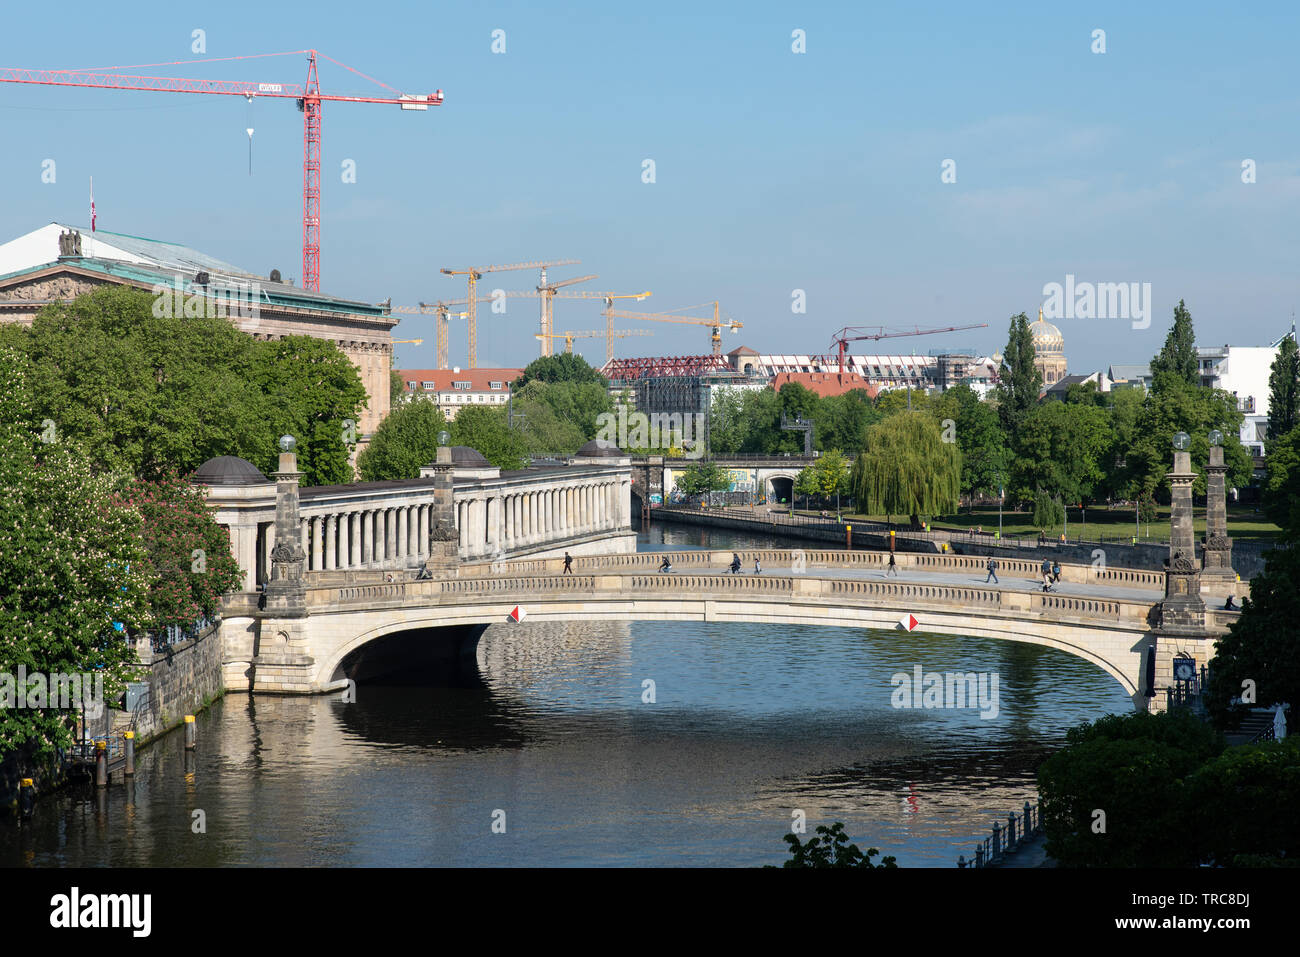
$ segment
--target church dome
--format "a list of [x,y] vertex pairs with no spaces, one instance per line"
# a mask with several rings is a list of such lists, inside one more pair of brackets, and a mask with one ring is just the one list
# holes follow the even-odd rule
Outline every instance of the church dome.
[[221,456],[210,459],[201,465],[193,474],[190,479],[192,483],[210,486],[235,486],[267,483],[270,481],[256,466],[244,459],[234,456]]
[[1064,342],[1063,337],[1058,327],[1044,320],[1040,307],[1038,319],[1027,326],[1031,334],[1036,355],[1051,354],[1063,354],[1064,348]]

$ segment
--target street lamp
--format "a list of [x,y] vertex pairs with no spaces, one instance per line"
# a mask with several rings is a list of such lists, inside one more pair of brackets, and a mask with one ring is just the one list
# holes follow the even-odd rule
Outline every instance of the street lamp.
[[1223,433],[1216,429],[1210,432],[1208,436],[1209,445],[1213,447],[1221,446],[1223,442]]
[[291,435],[285,434],[280,437],[278,444],[281,450],[286,453],[293,452],[296,447],[296,439]]
[[440,446],[447,446],[451,439],[449,432],[442,430],[437,433],[436,438],[437,444]]

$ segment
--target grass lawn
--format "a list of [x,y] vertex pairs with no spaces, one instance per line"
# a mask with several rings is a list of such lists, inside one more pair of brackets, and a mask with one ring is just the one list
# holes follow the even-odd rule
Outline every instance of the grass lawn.
[[[1068,509],[1068,537],[1073,541],[1081,536],[1085,540],[1131,538],[1134,533],[1134,513],[1132,508],[1117,508],[1113,511],[1103,506],[1086,508],[1086,517],[1076,508]],[[1274,540],[1280,533],[1281,529],[1248,506],[1234,506],[1230,504],[1227,510],[1228,534],[1234,538],[1264,540]],[[975,512],[962,511],[959,515],[936,517],[931,524],[934,529],[964,529],[980,525],[986,533],[998,529],[998,509],[994,507],[976,507]],[[1003,510],[1002,527],[1004,537],[1037,537],[1039,531],[1031,522],[1031,512]],[[1143,522],[1140,541],[1167,542],[1169,537],[1169,507],[1160,506],[1158,519],[1149,525]],[[1198,539],[1204,536],[1205,516],[1203,508],[1197,508],[1194,526]],[[845,521],[862,520],[882,522],[888,520],[883,516],[864,516],[845,512]],[[1059,537],[1062,528],[1046,531],[1051,538]],[[893,516],[895,522],[907,522],[907,517]]]

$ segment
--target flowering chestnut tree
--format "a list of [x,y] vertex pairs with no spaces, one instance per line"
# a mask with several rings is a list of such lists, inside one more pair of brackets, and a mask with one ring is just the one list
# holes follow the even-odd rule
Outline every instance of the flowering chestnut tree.
[[15,686],[19,675],[71,675],[102,674],[105,699],[112,702],[131,678],[136,655],[127,635],[149,621],[149,583],[140,512],[115,499],[113,477],[96,474],[83,451],[63,437],[56,421],[36,417],[26,357],[0,343],[0,467],[0,677],[0,696],[7,706],[0,708],[0,754],[24,748],[38,758],[72,743],[76,712],[50,707],[19,706]]
[[217,524],[202,492],[174,473],[167,473],[154,481],[134,483],[118,497],[119,503],[138,511],[143,518],[141,535],[146,555],[144,570],[152,583],[149,589],[150,628],[159,629],[172,625],[187,626],[202,618],[211,618],[218,611],[222,594],[237,588],[243,575],[232,553],[227,531]]

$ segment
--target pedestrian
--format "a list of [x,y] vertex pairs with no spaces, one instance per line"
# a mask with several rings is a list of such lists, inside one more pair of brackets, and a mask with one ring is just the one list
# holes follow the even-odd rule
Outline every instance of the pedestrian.
[[564,565],[562,574],[572,574],[572,556],[566,551],[564,555]]
[[754,575],[761,574],[761,565],[759,560],[756,556],[755,561]]
[[1224,607],[1225,610],[1236,610],[1236,608],[1233,595],[1228,595]]
[[1051,578],[1050,571],[1043,574],[1043,592],[1049,592],[1051,589]]
[[730,566],[732,574],[738,574],[741,567],[741,560],[738,553],[733,553],[733,558]]
[[1054,561],[1051,566],[1051,570],[1054,583],[1060,583],[1061,567],[1059,561]]
[[1051,563],[1049,559],[1045,558],[1041,561],[1040,570],[1040,575],[1047,576],[1051,573]]
[[889,557],[887,572],[887,575],[892,574],[896,577],[897,575],[897,567],[895,555],[891,550]]
[[669,558],[665,555],[658,570],[662,573],[671,573],[672,567]]
[[1000,583],[996,574],[996,570],[998,566],[997,562],[992,556],[987,561],[986,566],[988,573],[986,577],[986,584],[991,577],[994,583]]

